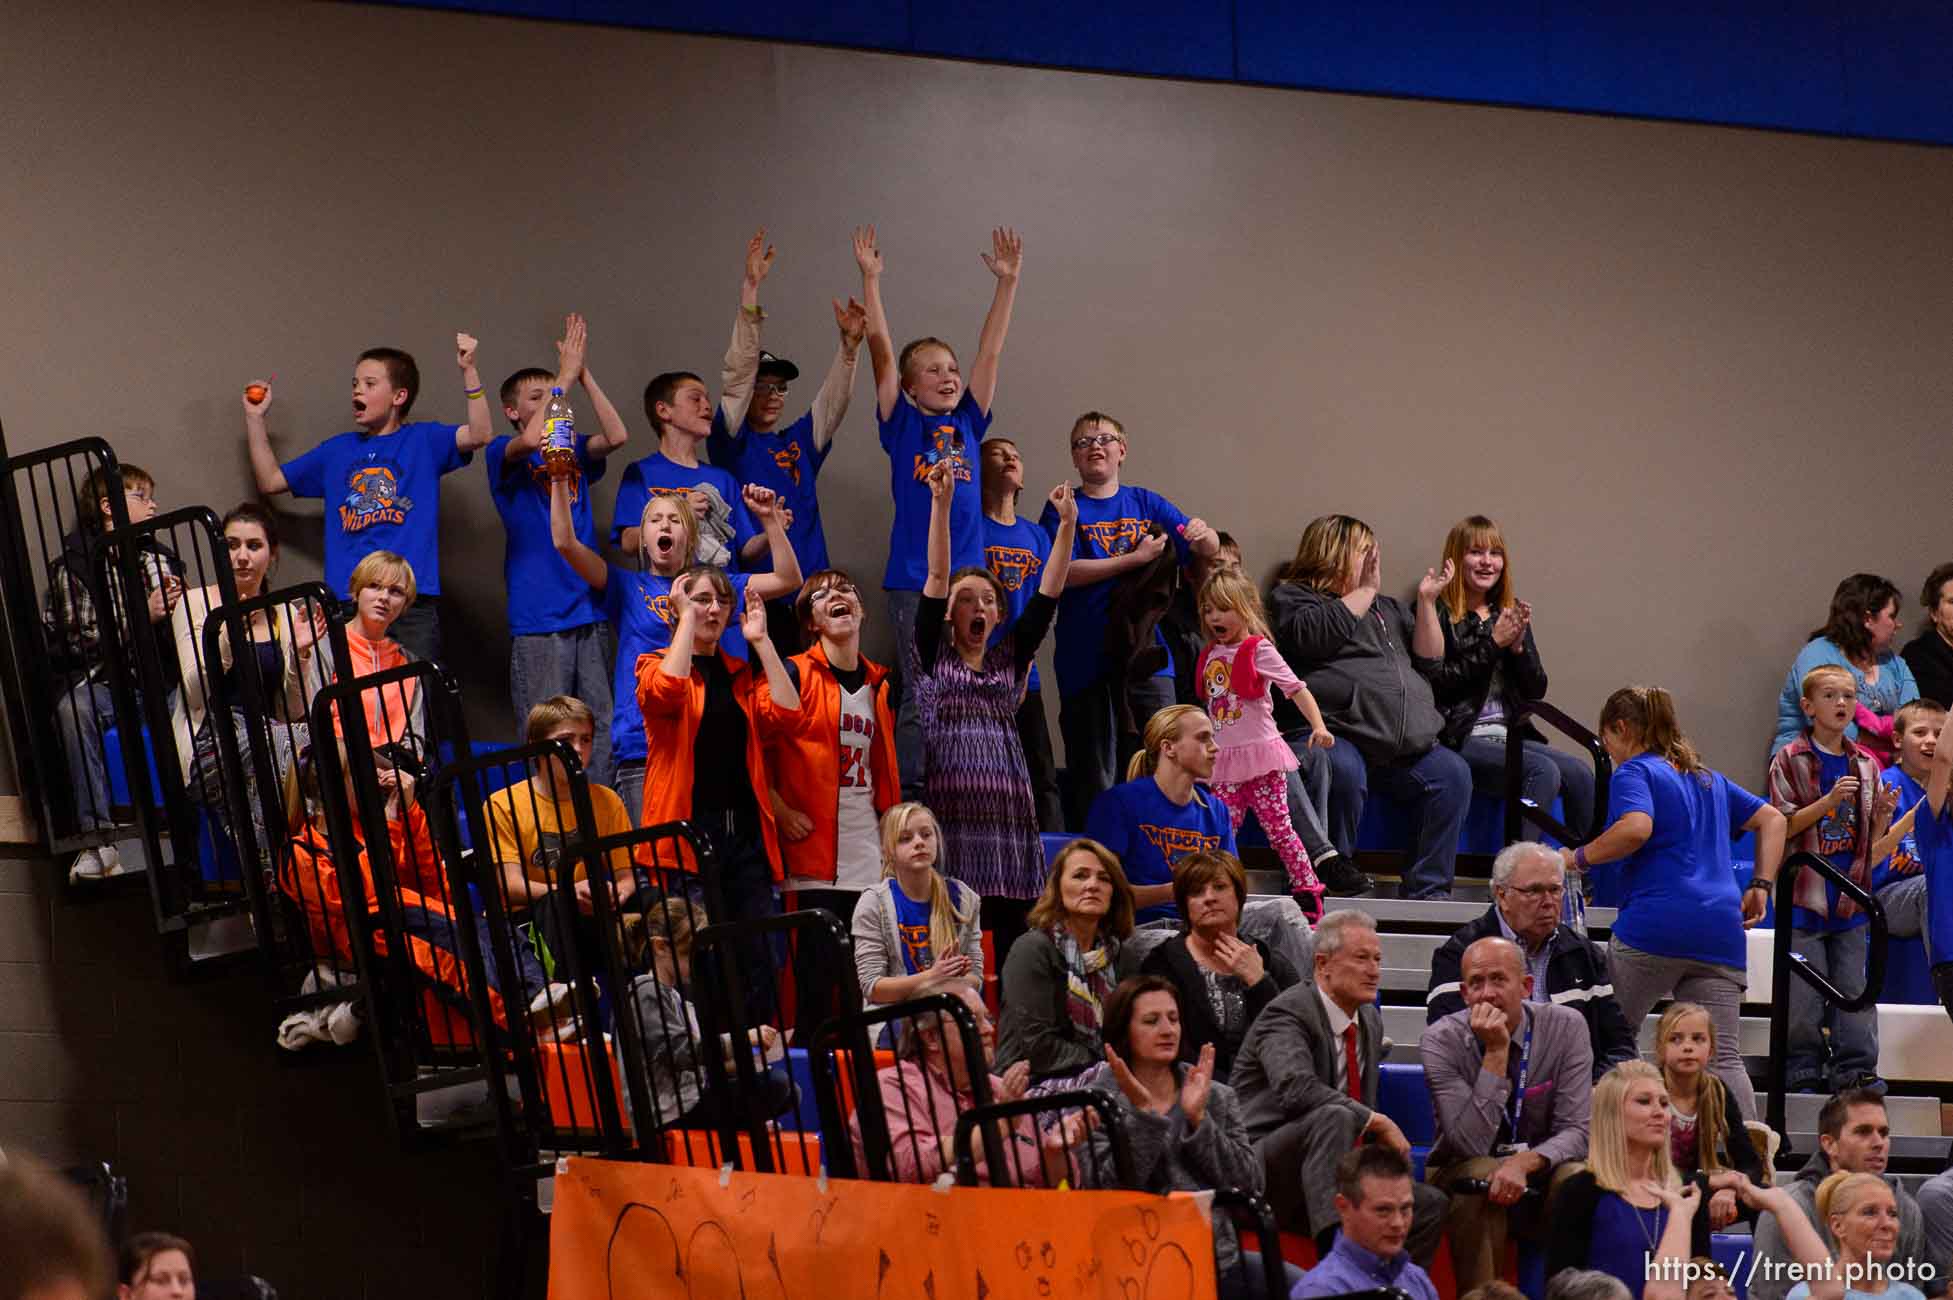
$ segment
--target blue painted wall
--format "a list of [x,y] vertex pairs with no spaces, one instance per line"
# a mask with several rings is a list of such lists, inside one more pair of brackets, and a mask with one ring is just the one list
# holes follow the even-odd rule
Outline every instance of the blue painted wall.
[[415,0],[422,7],[824,44],[1009,63],[1586,111],[1936,143],[1953,143],[1953,6],[1949,0],[1640,0],[1136,0],[1116,5],[1067,0],[721,0],[711,4],[669,0]]

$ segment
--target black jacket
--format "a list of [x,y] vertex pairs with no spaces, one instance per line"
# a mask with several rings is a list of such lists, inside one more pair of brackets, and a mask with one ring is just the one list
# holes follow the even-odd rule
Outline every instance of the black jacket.
[[[1216,1048],[1215,1078],[1223,1082],[1230,1081],[1236,1045],[1230,1045],[1221,1037],[1221,1028],[1207,995],[1205,979],[1188,949],[1184,931],[1152,949],[1141,966],[1142,972],[1168,978],[1179,991],[1181,1026],[1180,1060],[1196,1063],[1201,1049],[1210,1042]],[[1250,940],[1264,962],[1264,975],[1260,982],[1245,992],[1243,1038],[1264,1007],[1281,992],[1299,983],[1299,975],[1285,959],[1258,940]]]
[[1953,705],[1953,646],[1949,646],[1934,627],[1929,626],[1902,648],[1901,655],[1913,674],[1921,697],[1944,706]]
[[[1493,622],[1469,611],[1455,624],[1440,606],[1439,621],[1444,637],[1445,657],[1432,677],[1433,694],[1444,716],[1443,743],[1456,750],[1469,737],[1488,696],[1495,674],[1503,671],[1502,699],[1509,705],[1512,700],[1533,701],[1545,698],[1548,681],[1530,627],[1523,632],[1521,641],[1509,650],[1502,650],[1492,639]],[[1528,723],[1521,734],[1543,743],[1544,737]]]
[[[1617,1063],[1639,1058],[1638,1037],[1614,997],[1605,958],[1598,947],[1562,923],[1548,941],[1547,994],[1553,1002],[1574,1007],[1586,1019],[1593,1051],[1593,1077],[1597,1080]],[[1483,916],[1456,931],[1434,956],[1427,1000],[1427,1024],[1465,1008],[1461,992],[1461,961],[1466,948],[1479,939],[1503,935],[1495,903]]]
[[1132,684],[1149,678],[1167,666],[1168,653],[1156,638],[1157,629],[1170,606],[1180,582],[1180,565],[1175,547],[1169,544],[1154,560],[1119,577],[1108,599],[1102,643],[1102,663],[1115,688],[1113,694],[1117,726],[1122,734],[1141,734],[1149,719],[1133,717],[1128,690]]

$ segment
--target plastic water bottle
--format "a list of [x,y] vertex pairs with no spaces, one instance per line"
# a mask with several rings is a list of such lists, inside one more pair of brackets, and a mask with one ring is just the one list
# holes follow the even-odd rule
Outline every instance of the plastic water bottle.
[[573,411],[561,388],[552,387],[550,400],[546,409],[542,438],[542,455],[546,469],[553,473],[567,473],[575,460],[575,436]]

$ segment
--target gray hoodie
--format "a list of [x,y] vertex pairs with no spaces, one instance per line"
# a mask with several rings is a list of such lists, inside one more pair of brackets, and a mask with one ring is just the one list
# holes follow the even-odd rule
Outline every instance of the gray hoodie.
[[1315,696],[1330,730],[1338,739],[1350,742],[1372,763],[1419,757],[1436,743],[1445,722],[1427,678],[1442,662],[1411,653],[1414,615],[1391,597],[1376,596],[1368,614],[1359,620],[1339,598],[1295,583],[1276,583],[1267,604],[1277,650]]
[[[1794,1257],[1785,1244],[1782,1230],[1773,1212],[1760,1215],[1754,1234],[1753,1259],[1743,1261],[1742,1269],[1749,1274],[1747,1293],[1751,1300],[1780,1300],[1796,1285],[1785,1273]],[[1929,1260],[1923,1216],[1916,1200],[1894,1177],[1885,1178],[1895,1194],[1901,1225],[1891,1265],[1902,1266],[1909,1261],[1919,1266],[1930,1265],[1933,1270],[1929,1275],[1914,1271],[1915,1284],[1930,1296],[1945,1292],[1946,1260]],[[1814,1208],[1818,1185],[1834,1170],[1821,1149],[1799,1170],[1786,1189],[1817,1229],[1826,1247],[1836,1254],[1837,1243],[1827,1224],[1819,1221]]]

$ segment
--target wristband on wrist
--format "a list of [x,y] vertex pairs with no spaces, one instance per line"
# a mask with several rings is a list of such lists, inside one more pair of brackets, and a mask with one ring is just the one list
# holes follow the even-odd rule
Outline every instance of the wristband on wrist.
[[1574,862],[1577,869],[1584,871],[1589,869],[1589,864],[1586,853],[1586,846],[1582,845],[1576,848],[1574,856]]
[[1775,881],[1759,876],[1752,876],[1745,885],[1745,892],[1754,889],[1761,888],[1768,891],[1774,888]]
[[467,399],[472,400],[483,397],[485,389],[480,386],[464,389],[464,395]]

